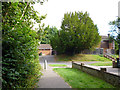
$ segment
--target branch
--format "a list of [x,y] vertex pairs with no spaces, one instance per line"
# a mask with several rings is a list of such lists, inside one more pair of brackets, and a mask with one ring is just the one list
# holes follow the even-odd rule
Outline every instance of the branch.
[[29,2],[27,2],[27,6],[24,8],[23,13],[20,19],[21,20],[24,15],[27,8],[29,4]]
[[[20,21],[24,15],[27,8],[29,4],[29,2],[27,2],[27,6],[24,8],[22,16],[20,17]],[[17,22],[14,26],[16,26],[18,22],[17,20]],[[13,26],[12,30],[15,28]]]

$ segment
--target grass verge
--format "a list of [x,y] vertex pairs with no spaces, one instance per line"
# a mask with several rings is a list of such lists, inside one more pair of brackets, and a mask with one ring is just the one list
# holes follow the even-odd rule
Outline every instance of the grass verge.
[[104,61],[102,62],[107,61],[111,61],[111,60],[99,55],[85,54],[77,54],[73,56],[61,55],[59,55],[55,56],[57,62],[58,61]]
[[112,56],[114,58],[119,58],[119,55],[109,55]]
[[96,66],[112,66],[112,61],[110,62],[105,62],[93,63],[89,65]]
[[71,86],[73,87],[71,88],[115,88],[113,86],[108,83],[107,83],[104,81],[98,78],[94,77],[79,70],[71,68],[54,68],[53,70],[59,74],[60,76],[64,78],[65,82],[66,82]]
[[49,66],[54,67],[64,67],[68,65],[63,64],[49,64]]

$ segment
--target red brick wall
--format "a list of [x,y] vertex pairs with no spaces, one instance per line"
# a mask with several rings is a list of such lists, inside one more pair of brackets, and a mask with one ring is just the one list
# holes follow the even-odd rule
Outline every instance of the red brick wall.
[[109,49],[113,49],[113,43],[109,43]]
[[39,53],[43,52],[42,53],[42,55],[50,55],[52,52],[52,50],[39,50]]
[[113,49],[113,43],[109,43],[109,41],[104,41],[100,43],[97,47],[98,48],[103,48],[104,49],[104,53],[107,53],[107,49]]

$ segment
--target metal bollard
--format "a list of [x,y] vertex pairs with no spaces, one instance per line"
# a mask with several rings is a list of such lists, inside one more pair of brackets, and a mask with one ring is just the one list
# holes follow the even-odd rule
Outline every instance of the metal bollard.
[[44,60],[44,69],[47,69],[47,60]]

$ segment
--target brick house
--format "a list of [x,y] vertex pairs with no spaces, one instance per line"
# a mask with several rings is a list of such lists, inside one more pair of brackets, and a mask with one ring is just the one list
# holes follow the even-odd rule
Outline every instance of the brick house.
[[109,33],[108,36],[101,36],[101,41],[99,45],[98,45],[94,51],[89,50],[87,49],[82,52],[84,54],[107,54],[105,53],[110,54],[114,54],[115,52],[115,45],[114,41],[112,42],[110,42],[109,37]]
[[42,55],[52,55],[52,48],[50,44],[40,44],[39,48],[38,46],[39,52],[38,51],[39,54],[42,53]]
[[112,42],[110,42],[109,37],[109,33],[108,36],[101,36],[102,39],[100,44],[99,44],[97,48],[101,49],[99,48],[103,49],[103,53],[111,53],[109,54],[114,53],[115,45],[114,41]]

